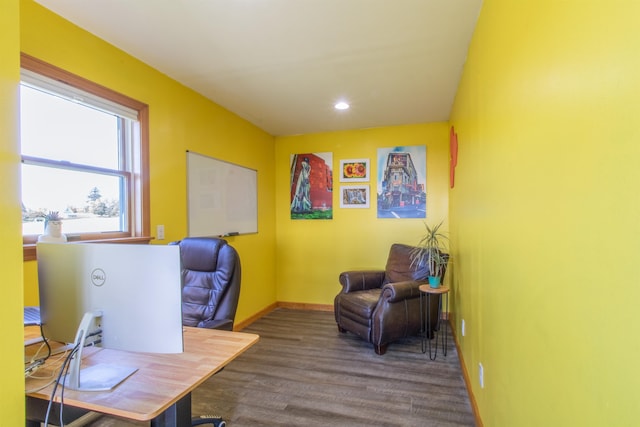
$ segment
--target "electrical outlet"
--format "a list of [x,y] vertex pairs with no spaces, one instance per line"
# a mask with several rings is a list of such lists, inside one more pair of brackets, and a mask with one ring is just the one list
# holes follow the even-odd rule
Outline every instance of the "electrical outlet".
[[484,388],[484,371],[482,363],[479,363],[479,369],[478,373],[479,379],[479,383],[481,388]]
[[157,234],[156,238],[159,240],[164,240],[165,238],[165,232],[164,225],[157,225]]
[[465,321],[466,320],[462,319],[461,324],[461,334],[464,338],[465,334]]

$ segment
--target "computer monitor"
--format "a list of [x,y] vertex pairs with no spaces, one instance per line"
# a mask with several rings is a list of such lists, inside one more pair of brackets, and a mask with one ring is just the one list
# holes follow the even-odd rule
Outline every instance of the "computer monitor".
[[[179,246],[132,244],[78,243],[37,243],[40,310],[44,337],[50,340],[68,343],[85,342],[86,334],[97,328],[101,330],[101,346],[105,348],[138,352],[169,353],[179,353],[183,351],[181,298],[182,280]],[[99,384],[89,384],[78,389],[106,389]],[[85,337],[79,337],[80,328]],[[104,371],[97,376],[105,377]],[[109,384],[107,390],[116,385]],[[79,370],[80,354],[77,361]]]

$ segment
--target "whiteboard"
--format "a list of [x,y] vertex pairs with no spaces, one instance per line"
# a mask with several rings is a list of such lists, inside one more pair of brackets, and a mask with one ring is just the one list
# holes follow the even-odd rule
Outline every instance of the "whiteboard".
[[231,163],[193,152],[187,151],[188,236],[193,237],[216,236],[225,236],[250,233],[257,233],[257,171]]

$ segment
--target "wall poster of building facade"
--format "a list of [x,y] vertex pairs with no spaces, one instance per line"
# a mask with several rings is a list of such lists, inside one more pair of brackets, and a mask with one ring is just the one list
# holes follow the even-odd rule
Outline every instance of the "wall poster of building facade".
[[377,218],[426,218],[426,146],[401,146],[390,148],[378,148],[377,169]]
[[292,154],[290,160],[290,207],[291,219],[332,219],[333,184],[332,169],[333,153],[304,153],[302,154]]

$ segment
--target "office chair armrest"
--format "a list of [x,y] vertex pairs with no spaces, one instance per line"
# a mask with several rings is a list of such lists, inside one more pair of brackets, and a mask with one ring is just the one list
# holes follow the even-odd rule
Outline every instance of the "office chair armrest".
[[363,270],[361,271],[346,271],[341,273],[339,277],[339,281],[343,288],[343,293],[379,288],[381,287],[386,273],[382,270]]
[[401,281],[403,282],[388,283],[383,288],[381,297],[389,302],[396,302],[419,297],[420,293],[419,286],[426,282],[410,281]]

